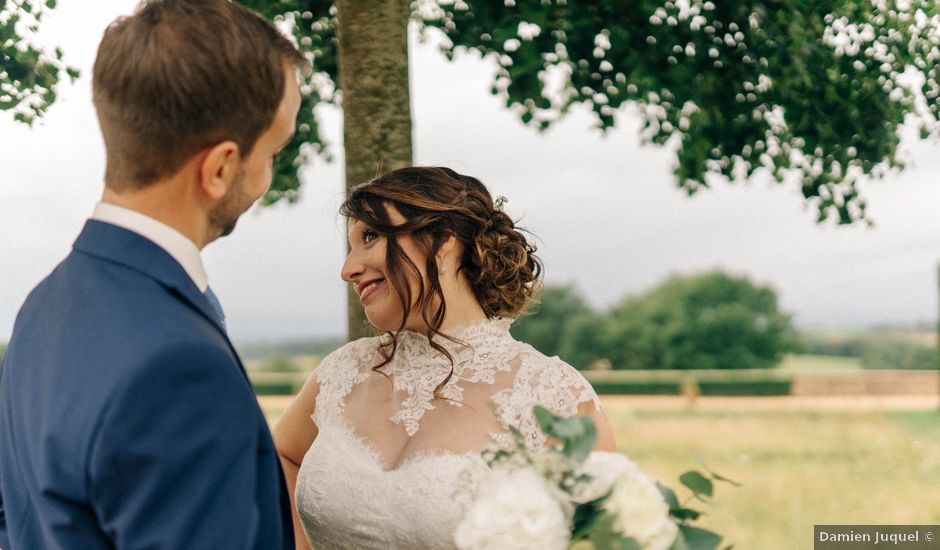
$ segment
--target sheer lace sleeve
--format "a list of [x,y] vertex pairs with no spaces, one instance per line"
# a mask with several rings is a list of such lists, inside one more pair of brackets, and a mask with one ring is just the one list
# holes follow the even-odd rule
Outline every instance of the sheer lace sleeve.
[[497,393],[493,397],[500,420],[504,427],[513,426],[517,427],[525,437],[528,446],[533,449],[544,447],[548,437],[541,431],[533,414],[533,407],[539,405],[560,416],[576,416],[581,404],[591,402],[599,412],[600,404],[594,389],[581,373],[557,357],[547,357],[527,345],[527,349],[520,354],[520,365],[511,388]]
[[375,354],[374,338],[366,338],[351,342],[331,353],[321,361],[314,374],[320,387],[312,417],[315,424],[321,426],[341,419],[345,398],[356,384],[362,383],[368,376],[370,371],[368,362]]

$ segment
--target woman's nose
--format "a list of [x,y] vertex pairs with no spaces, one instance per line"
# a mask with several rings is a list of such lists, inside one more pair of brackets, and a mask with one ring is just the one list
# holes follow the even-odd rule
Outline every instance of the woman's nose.
[[361,260],[358,259],[358,255],[352,250],[347,256],[341,270],[341,276],[342,280],[349,283],[353,283],[360,276],[363,271],[363,266]]

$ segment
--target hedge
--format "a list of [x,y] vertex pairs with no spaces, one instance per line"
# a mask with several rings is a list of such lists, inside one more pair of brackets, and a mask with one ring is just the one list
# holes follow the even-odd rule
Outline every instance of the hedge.
[[[697,388],[699,394],[709,396],[769,396],[790,395],[792,386],[792,374],[771,370],[751,370],[643,371],[582,371],[599,395],[682,395],[684,387]],[[264,372],[251,372],[249,375],[257,395],[290,395],[298,393],[309,373]]]
[[792,386],[792,380],[770,380],[760,381],[738,380],[728,380],[724,381],[703,381],[698,383],[701,395],[712,396],[773,396],[790,395]]
[[[791,394],[792,380],[767,380],[763,381],[745,380],[722,380],[720,381],[700,381],[695,384],[700,395],[711,396],[772,396],[787,395]],[[591,384],[599,395],[679,395],[683,393],[683,386],[687,383],[677,382],[655,381],[604,381]]]
[[303,385],[310,373],[268,372],[249,372],[249,378],[257,395],[292,395],[297,393]]

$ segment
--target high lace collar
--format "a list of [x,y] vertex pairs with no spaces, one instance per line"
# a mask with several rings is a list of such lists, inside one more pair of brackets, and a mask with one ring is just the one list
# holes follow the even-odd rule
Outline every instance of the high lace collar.
[[[404,393],[401,410],[390,418],[393,422],[403,425],[411,437],[418,431],[421,418],[427,410],[434,409],[435,390],[453,368],[452,374],[439,393],[449,405],[462,406],[464,384],[494,384],[496,372],[509,370],[510,358],[517,353],[515,342],[508,330],[513,320],[498,318],[448,329],[447,334],[463,343],[459,343],[440,337],[433,339],[451,354],[453,363],[441,352],[430,345],[427,336],[413,331],[399,331],[398,336],[398,346],[392,359],[382,370],[392,378],[394,390]],[[390,340],[390,336],[384,335],[385,342]]]
[[[454,357],[455,364],[463,362],[458,360],[458,356],[466,360],[468,355],[473,356],[475,350],[489,347],[495,342],[503,342],[512,337],[509,331],[514,319],[504,318],[495,318],[461,325],[440,332],[457,340],[453,341],[441,335],[435,335],[433,342],[444,348]],[[420,358],[419,364],[445,364],[450,365],[450,361],[438,350],[434,348],[426,335],[412,330],[397,331],[398,346],[395,355],[396,359],[400,357],[407,360],[409,364],[414,364],[413,359]],[[382,337],[385,343],[390,342],[392,338],[387,334]]]

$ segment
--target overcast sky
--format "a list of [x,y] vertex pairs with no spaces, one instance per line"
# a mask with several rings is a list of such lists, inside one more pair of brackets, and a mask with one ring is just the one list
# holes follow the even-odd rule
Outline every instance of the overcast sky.
[[[912,165],[905,173],[863,186],[875,228],[815,225],[815,210],[805,205],[796,186],[778,186],[763,178],[746,184],[722,185],[691,198],[676,188],[671,172],[674,156],[668,150],[638,144],[638,118],[625,109],[618,128],[602,136],[588,112],[579,109],[551,131],[540,135],[525,127],[489,91],[495,64],[469,55],[449,64],[432,44],[414,44],[410,52],[416,164],[448,166],[481,179],[494,193],[509,198],[506,210],[537,235],[548,283],[574,283],[596,308],[610,307],[625,295],[647,290],[669,275],[720,268],[747,275],[778,290],[782,307],[802,326],[852,327],[934,321],[938,309],[936,266],[940,258],[940,143],[905,139],[902,146]],[[62,85],[59,100],[42,123],[30,129],[0,115],[0,342],[10,338],[16,312],[32,287],[64,258],[101,193],[104,154],[90,98],[90,74],[97,42],[108,22],[133,10],[135,0],[63,1],[45,21],[40,43],[64,47],[68,63],[81,69],[82,77],[73,85]],[[231,334],[239,343],[345,333],[344,291],[338,275],[344,254],[344,224],[335,212],[343,197],[343,167],[318,160],[304,171],[305,189],[299,205],[255,209],[244,216],[234,234],[209,246],[203,253],[213,289],[223,302]],[[324,108],[325,127],[336,157],[341,159],[341,112]]]

